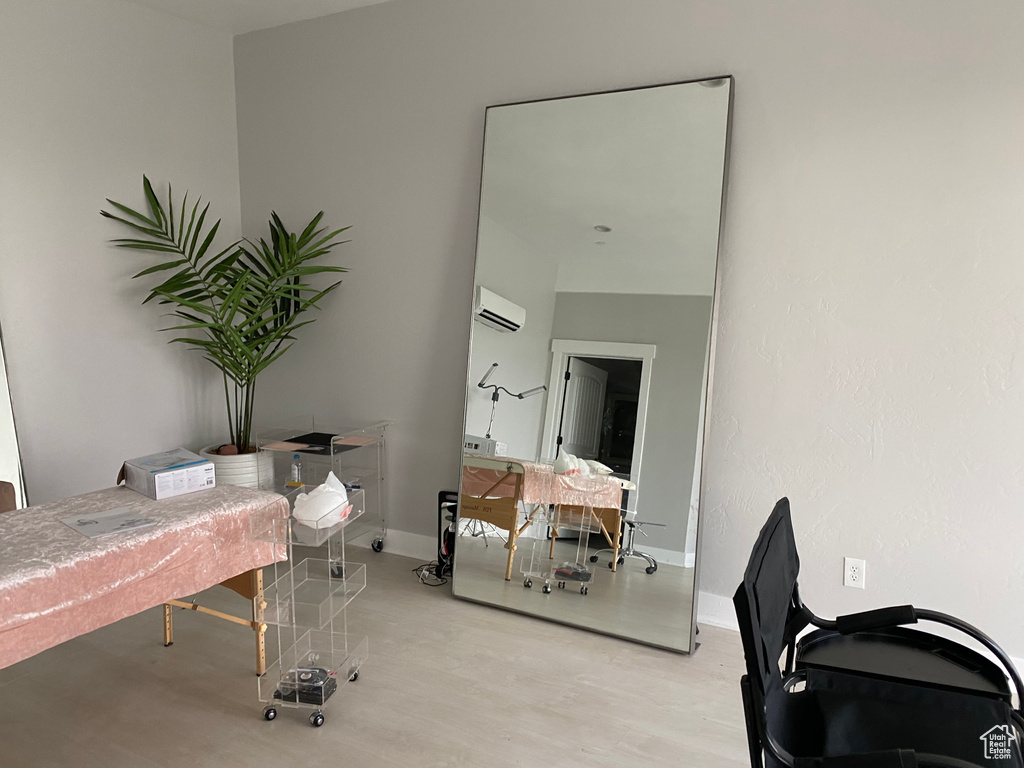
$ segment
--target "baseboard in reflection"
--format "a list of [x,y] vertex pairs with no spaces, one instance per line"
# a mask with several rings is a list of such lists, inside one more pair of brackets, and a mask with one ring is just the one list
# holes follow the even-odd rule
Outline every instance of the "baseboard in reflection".
[[692,553],[686,553],[675,550],[671,550],[645,546],[642,537],[637,537],[635,544],[637,549],[650,555],[659,563],[690,568],[694,567],[695,561],[695,555]]

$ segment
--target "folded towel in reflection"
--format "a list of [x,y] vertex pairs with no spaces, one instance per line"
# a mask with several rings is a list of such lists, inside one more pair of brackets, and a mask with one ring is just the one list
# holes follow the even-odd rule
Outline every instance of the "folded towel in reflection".
[[553,469],[554,473],[569,476],[590,475],[590,469],[585,462],[559,448],[559,452],[554,464]]
[[608,475],[613,473],[611,468],[596,460],[582,459],[566,452],[559,448],[559,452],[554,464],[554,473],[570,476]]

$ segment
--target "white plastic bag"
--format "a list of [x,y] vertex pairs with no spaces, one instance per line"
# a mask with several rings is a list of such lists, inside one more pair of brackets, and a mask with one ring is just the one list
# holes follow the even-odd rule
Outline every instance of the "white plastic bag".
[[559,452],[554,464],[553,469],[554,473],[569,476],[589,476],[591,473],[591,469],[585,461],[580,459],[574,455],[568,453],[559,448]]
[[325,482],[307,494],[302,492],[297,496],[294,505],[293,515],[299,523],[314,528],[328,528],[338,524],[348,517],[352,507],[347,498],[347,490],[331,471]]

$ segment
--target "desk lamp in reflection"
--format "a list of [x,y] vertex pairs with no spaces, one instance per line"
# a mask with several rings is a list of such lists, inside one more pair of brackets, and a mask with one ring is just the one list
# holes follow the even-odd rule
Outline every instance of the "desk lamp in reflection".
[[486,384],[499,364],[494,362],[478,383],[479,388],[493,390],[491,398],[492,405],[489,423],[486,435],[486,439],[491,439],[491,431],[493,424],[496,406],[499,399],[499,392],[504,392],[510,396],[521,400],[546,391],[547,387],[544,384],[519,393],[513,393],[502,386]]

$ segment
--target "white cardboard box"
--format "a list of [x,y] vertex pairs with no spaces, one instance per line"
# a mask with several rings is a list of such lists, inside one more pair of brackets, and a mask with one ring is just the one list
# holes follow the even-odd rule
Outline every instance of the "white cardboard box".
[[464,450],[473,453],[503,457],[508,455],[508,444],[493,439],[466,434],[464,437]]
[[127,460],[123,465],[118,477],[118,483],[124,480],[126,487],[154,499],[159,500],[208,489],[215,487],[215,469],[212,463],[196,454],[184,449],[176,449],[168,452]]

